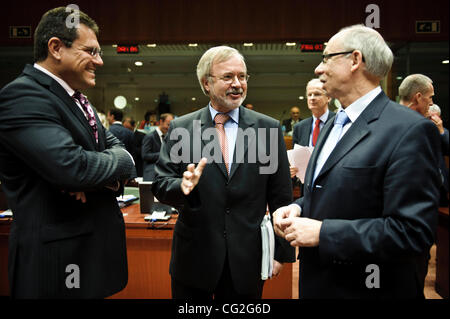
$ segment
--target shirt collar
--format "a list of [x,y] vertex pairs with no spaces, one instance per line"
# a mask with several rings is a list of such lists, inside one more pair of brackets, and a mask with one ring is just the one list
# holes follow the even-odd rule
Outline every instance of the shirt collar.
[[34,63],[33,67],[41,71],[51,77],[61,85],[71,97],[72,97],[75,92],[64,80],[58,77],[42,66],[36,63]]
[[[377,87],[358,99],[348,106],[345,110],[346,114],[353,124],[356,120],[365,109],[376,97],[382,90],[380,86]],[[338,112],[342,110],[344,110],[341,105],[341,107],[339,107]]]
[[[235,123],[239,123],[239,107],[236,108],[232,110],[227,113],[230,117]],[[212,107],[211,103],[208,104],[209,108],[212,119],[214,120],[215,117],[219,112]]]
[[[321,118],[319,118],[323,124],[324,123],[327,121],[329,113],[329,109],[327,108],[326,112],[319,117]],[[318,118],[313,115],[313,123],[315,123],[315,122],[317,119]]]

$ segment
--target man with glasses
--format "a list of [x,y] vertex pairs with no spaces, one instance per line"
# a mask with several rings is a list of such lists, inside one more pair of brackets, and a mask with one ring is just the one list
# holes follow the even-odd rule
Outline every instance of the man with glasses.
[[[172,298],[187,299],[261,298],[263,285],[261,272],[262,254],[261,224],[268,208],[272,212],[291,201],[292,194],[286,150],[279,121],[245,108],[242,104],[246,96],[249,77],[243,56],[233,48],[221,46],[208,49],[201,58],[197,66],[197,75],[201,88],[210,101],[205,108],[173,120],[156,164],[156,179],[153,184],[153,193],[162,202],[178,208],[179,215],[174,231],[170,270],[172,281]],[[280,239],[275,242],[275,252],[273,270],[275,276],[281,271],[282,262],[294,262],[294,249],[285,241]],[[269,154],[272,149],[278,162],[274,172],[262,174],[263,161],[251,161],[253,149],[251,142],[264,140],[265,144],[257,144],[263,154]],[[210,145],[214,146],[214,160],[199,157]],[[188,151],[188,161],[174,162],[173,154]],[[246,149],[243,159],[238,157],[239,149]],[[254,138],[243,137],[244,133],[255,133]],[[188,141],[179,140],[188,131]],[[200,142],[195,139],[196,135],[206,137]],[[190,146],[187,150],[177,147],[181,144]],[[270,132],[276,132],[274,139],[270,140]]]
[[[67,12],[65,7],[53,9],[44,14],[36,29],[34,41],[35,64],[26,66],[22,74],[0,91],[0,178],[14,216],[9,239],[9,280],[11,296],[15,298],[102,298],[113,294],[124,288],[127,282],[127,263],[124,221],[116,199],[126,179],[136,176],[133,160],[118,139],[104,129],[93,107],[80,90],[95,87],[95,70],[103,64],[97,39],[98,28],[95,22],[82,11]],[[73,27],[66,24],[71,13],[79,16],[79,24]]]
[[424,298],[423,282],[420,278],[420,266],[433,243],[437,220],[439,173],[437,169],[438,160],[434,151],[439,145],[438,132],[432,123],[416,113],[390,100],[381,90],[380,80],[388,74],[393,61],[393,54],[378,31],[357,24],[343,29],[329,40],[321,62],[315,71],[330,97],[338,99],[342,106],[338,111],[334,120],[325,125],[319,137],[307,169],[304,188],[304,196],[290,205],[279,209],[274,215],[275,228],[277,233],[299,249],[300,268],[299,297],[304,298]]

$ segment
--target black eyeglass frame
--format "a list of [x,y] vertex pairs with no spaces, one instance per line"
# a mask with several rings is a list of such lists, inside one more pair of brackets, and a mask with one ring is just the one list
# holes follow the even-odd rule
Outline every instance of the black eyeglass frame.
[[[356,50],[352,50],[350,51],[338,52],[334,53],[324,54],[322,56],[322,62],[324,63],[328,62],[324,59],[328,59],[327,60],[331,57],[339,55],[348,54],[350,54],[354,52]],[[362,61],[365,62],[364,56],[362,56]]]

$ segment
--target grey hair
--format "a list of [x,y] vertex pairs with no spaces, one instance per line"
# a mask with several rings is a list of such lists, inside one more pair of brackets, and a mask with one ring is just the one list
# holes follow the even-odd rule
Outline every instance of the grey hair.
[[431,105],[429,108],[429,112],[434,112],[438,113],[439,117],[441,114],[441,110],[439,106],[435,104]]
[[344,51],[356,50],[360,50],[365,61],[366,70],[372,75],[377,77],[380,79],[386,76],[391,68],[394,59],[392,51],[386,43],[381,35],[375,30],[360,24],[342,28],[339,33],[342,35],[342,43]]
[[427,93],[430,89],[430,85],[433,83],[430,78],[422,74],[413,74],[406,77],[402,82],[399,87],[399,93],[400,101],[404,101],[409,102],[413,99],[414,95],[419,92],[423,94]]
[[[312,79],[307,83],[306,88],[306,92],[308,87],[309,86],[315,84],[315,83],[322,84],[322,82],[317,78],[313,78],[315,79]],[[328,96],[328,93],[324,90],[325,91],[325,95]],[[307,95],[307,92],[306,93]]]
[[237,50],[233,48],[226,46],[216,46],[218,47],[213,47],[209,49],[203,54],[198,63],[196,71],[198,80],[201,88],[204,94],[208,97],[208,93],[205,89],[203,85],[203,80],[210,75],[210,71],[213,63],[220,63],[228,60],[233,56],[237,56],[242,59],[245,67],[245,62],[244,58],[241,53]]

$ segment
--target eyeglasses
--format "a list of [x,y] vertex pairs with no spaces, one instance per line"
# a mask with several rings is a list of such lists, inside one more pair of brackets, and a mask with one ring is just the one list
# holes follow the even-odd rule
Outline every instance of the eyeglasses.
[[97,56],[101,57],[103,56],[103,52],[100,48],[96,47],[91,47],[93,48],[87,48],[83,50],[88,53],[93,57],[97,57]]
[[212,77],[218,78],[224,82],[224,83],[229,84],[233,83],[234,80],[237,76],[237,78],[240,83],[244,83],[248,82],[250,75],[246,74],[241,74],[237,75],[231,74],[226,74],[222,76],[215,76],[210,74],[209,76]]
[[327,54],[323,54],[322,57],[322,61],[324,64],[328,62],[329,58],[333,57],[334,56],[340,55],[349,54],[354,52],[354,50],[352,50],[350,51],[340,52]]

